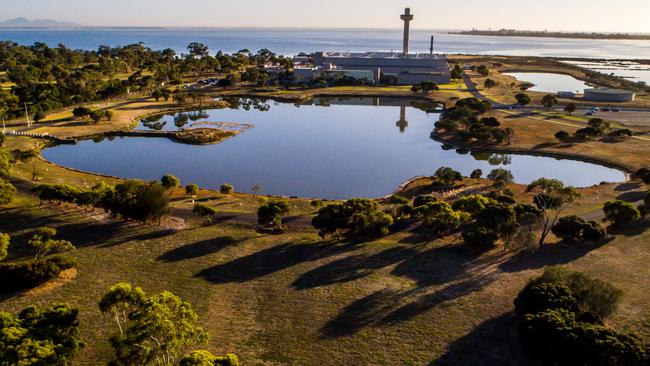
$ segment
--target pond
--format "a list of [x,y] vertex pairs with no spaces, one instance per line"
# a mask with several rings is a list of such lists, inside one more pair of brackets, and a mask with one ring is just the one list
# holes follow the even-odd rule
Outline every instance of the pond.
[[58,164],[86,171],[128,178],[155,180],[167,172],[178,176],[184,184],[195,183],[207,188],[217,188],[223,183],[233,184],[238,192],[250,192],[253,186],[260,185],[263,194],[338,199],[357,197],[377,197],[389,194],[402,182],[418,175],[430,175],[441,166],[453,167],[466,175],[479,168],[486,173],[499,166],[512,171],[517,182],[528,183],[540,177],[558,178],[574,186],[590,186],[605,181],[624,181],[624,174],[617,170],[577,161],[519,155],[471,154],[443,148],[442,144],[431,139],[430,134],[440,114],[424,112],[415,102],[395,99],[347,99],[331,100],[319,99],[311,103],[299,105],[272,102],[245,102],[237,108],[193,112],[163,116],[156,121],[151,119],[141,124],[140,129],[156,124],[155,128],[172,130],[202,122],[236,122],[254,124],[253,128],[219,144],[200,146],[177,143],[165,138],[129,137],[82,141],[75,145],[60,145],[42,151],[44,158]]
[[562,91],[574,92],[575,93],[582,94],[584,90],[590,88],[588,84],[571,76],[561,74],[547,73],[539,73],[522,72],[518,73],[503,73],[506,75],[511,76],[521,81],[529,82],[535,85],[527,90],[550,93],[556,93]]

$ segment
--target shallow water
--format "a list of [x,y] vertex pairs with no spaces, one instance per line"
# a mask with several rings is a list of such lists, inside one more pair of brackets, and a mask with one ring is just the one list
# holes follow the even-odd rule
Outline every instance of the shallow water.
[[571,76],[561,74],[545,73],[535,73],[522,72],[518,73],[505,73],[505,75],[511,76],[521,81],[528,81],[536,85],[527,90],[534,91],[552,93],[556,93],[562,91],[568,91],[582,94],[585,89],[591,88],[588,84]]
[[[179,144],[165,138],[148,138],[130,137],[81,142],[76,145],[63,145],[45,149],[42,153],[45,158],[58,164],[92,172],[123,177],[155,180],[167,172],[178,176],[184,184],[196,183],[203,187],[216,188],[223,183],[233,184],[238,192],[249,192],[254,185],[261,185],[263,194],[339,199],[357,197],[377,197],[389,194],[402,182],[418,175],[430,175],[441,166],[453,167],[466,175],[478,167],[486,173],[499,166],[512,170],[517,182],[528,183],[540,177],[558,178],[574,186],[590,186],[605,181],[623,181],[625,175],[617,170],[577,161],[517,155],[471,154],[443,149],[443,145],[429,138],[439,114],[425,112],[412,106],[410,101],[391,99],[356,99],[317,101],[320,105],[297,105],[272,102],[252,104],[239,108],[194,112],[193,119],[199,121],[252,123],[255,127],[217,145],[199,146]],[[178,115],[166,115],[154,123],[164,123],[163,130],[177,129]],[[188,117],[185,128],[195,122]]]

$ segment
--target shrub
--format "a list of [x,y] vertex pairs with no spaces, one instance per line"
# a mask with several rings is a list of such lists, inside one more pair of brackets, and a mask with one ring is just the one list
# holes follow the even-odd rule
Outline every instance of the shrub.
[[559,131],[555,134],[555,138],[562,142],[566,140],[570,137],[570,134],[568,132],[564,131]]
[[123,217],[144,222],[158,220],[169,211],[167,195],[163,186],[156,182],[147,183],[135,180],[128,180],[117,184],[112,190],[107,190],[101,201],[101,206],[114,215],[119,215]]
[[280,229],[282,228],[282,217],[290,212],[290,207],[288,201],[271,201],[266,204],[261,206],[257,211],[258,219],[258,223],[263,226],[272,225]]
[[312,225],[319,230],[319,236],[324,237],[330,235],[334,235],[338,236],[338,233],[343,232],[349,235],[362,234],[377,236],[382,236],[388,234],[389,226],[393,224],[393,219],[382,212],[378,211],[377,204],[371,200],[358,198],[349,200],[341,204],[334,204],[328,205],[320,209],[318,213],[312,220]]
[[34,191],[38,194],[39,199],[43,201],[49,201],[71,203],[75,203],[76,200],[81,191],[74,187],[68,185],[62,184],[53,185],[47,184],[38,186]]
[[11,202],[15,196],[17,191],[16,189],[12,184],[5,180],[0,178],[0,205],[2,205],[7,204]]
[[213,218],[217,213],[216,209],[212,207],[198,203],[194,205],[194,207],[192,212],[198,215],[203,218],[207,218],[209,223],[212,224],[212,220]]
[[490,202],[490,199],[481,195],[469,195],[461,198],[452,203],[452,208],[457,211],[462,211],[467,213],[474,217],[480,214]]
[[421,223],[427,229],[437,234],[444,234],[452,231],[458,228],[461,222],[461,217],[459,213],[454,211],[448,203],[444,202],[432,202],[423,206],[417,207],[413,210],[412,216]]
[[518,93],[520,94],[515,95],[515,99],[516,99],[518,104],[522,106],[524,106],[530,104],[531,100],[531,99],[527,94],[523,93]]
[[480,169],[476,169],[471,173],[470,178],[477,180],[477,181],[481,179],[483,175],[483,171]]
[[224,195],[229,195],[233,193],[234,189],[234,188],[232,185],[228,184],[222,184],[220,187],[220,193]]
[[469,247],[475,250],[483,250],[488,249],[495,246],[498,239],[496,232],[487,228],[476,225],[474,225],[463,231],[462,235],[464,243]]
[[72,260],[64,256],[56,255],[47,258],[35,260],[27,262],[13,263],[4,263],[0,264],[0,277],[4,281],[0,281],[0,291],[5,292],[23,290],[35,287],[56,277],[64,270],[72,268],[76,264]]
[[641,168],[632,175],[636,178],[642,180],[645,184],[650,184],[650,169],[646,168]]
[[557,266],[547,268],[541,276],[535,279],[531,280],[527,286],[536,286],[545,283],[558,283],[567,286],[571,291],[577,302],[579,315],[591,313],[596,315],[598,319],[603,320],[610,316],[617,308],[623,292],[607,282],[598,279],[594,279],[580,272],[567,270]]
[[44,365],[59,366],[72,365],[72,360],[74,356],[84,345],[79,336],[79,328],[78,311],[67,304],[55,304],[50,307],[42,310],[32,306],[25,308],[17,314],[0,313],[0,362],[4,365]]
[[496,117],[484,117],[486,118],[481,118],[480,123],[486,126],[491,127],[498,127],[502,124],[499,121]]
[[642,366],[647,364],[648,357],[647,348],[637,336],[619,333],[604,326],[580,322],[573,313],[566,310],[560,309],[525,315],[520,323],[519,330],[522,347],[528,356],[544,365],[570,366],[575,365],[630,366]]
[[552,231],[555,236],[568,243],[581,243],[589,241],[598,241],[603,239],[606,235],[606,231],[601,225],[594,221],[587,222],[582,218],[575,216],[567,216],[559,219],[556,225],[552,226]]
[[641,215],[639,210],[630,203],[618,200],[610,201],[605,203],[603,210],[605,214],[607,221],[611,222],[613,227],[617,228],[622,226],[633,222],[640,219]]
[[435,173],[435,178],[441,183],[446,186],[452,186],[456,181],[460,181],[463,177],[461,173],[451,168],[447,167],[440,167]]
[[85,117],[90,116],[92,112],[90,109],[83,107],[78,107],[73,109],[73,116],[77,118],[81,118]]
[[515,306],[515,312],[517,316],[522,317],[527,314],[534,314],[550,310],[554,310],[563,309],[574,313],[578,311],[578,303],[571,290],[568,286],[560,282],[540,282],[530,281],[527,285],[518,295],[514,302]]
[[161,183],[164,188],[168,190],[170,190],[179,186],[180,184],[180,180],[176,177],[172,175],[168,174],[165,174],[161,179]]
[[389,200],[391,204],[400,205],[405,205],[410,203],[409,199],[399,195],[392,195]]
[[198,194],[199,190],[199,189],[198,185],[194,184],[190,184],[185,187],[185,191],[187,195],[191,196],[195,196]]
[[433,202],[437,202],[437,198],[430,196],[425,195],[416,196],[413,202],[413,207],[415,208],[426,205],[427,204]]

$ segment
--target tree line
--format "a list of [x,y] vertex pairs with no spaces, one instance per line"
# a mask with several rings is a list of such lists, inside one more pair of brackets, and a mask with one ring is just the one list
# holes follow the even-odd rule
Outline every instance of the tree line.
[[244,78],[257,80],[264,77],[247,71],[250,66],[272,63],[292,68],[292,60],[275,54],[266,49],[253,53],[246,49],[233,54],[227,54],[220,51],[212,55],[206,45],[194,42],[188,45],[186,54],[177,55],[173,49],[154,50],[141,43],[119,47],[99,46],[97,50],[73,50],[61,44],[54,48],[40,42],[27,47],[10,41],[2,41],[0,45],[0,82],[9,82],[13,84],[9,90],[0,90],[0,117],[13,118],[25,115],[25,106],[31,115],[42,115],[50,110],[118,96],[131,92],[140,92],[147,95],[171,85],[182,85],[184,77],[218,73],[227,75],[228,80],[240,79],[243,71]]

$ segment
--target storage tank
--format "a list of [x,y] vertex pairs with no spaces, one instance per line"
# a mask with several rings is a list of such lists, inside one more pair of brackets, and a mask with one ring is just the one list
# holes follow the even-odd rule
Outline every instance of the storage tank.
[[594,89],[585,89],[584,94],[584,98],[585,100],[601,102],[623,102],[634,101],[636,96],[634,92],[626,90],[603,88],[598,88]]

